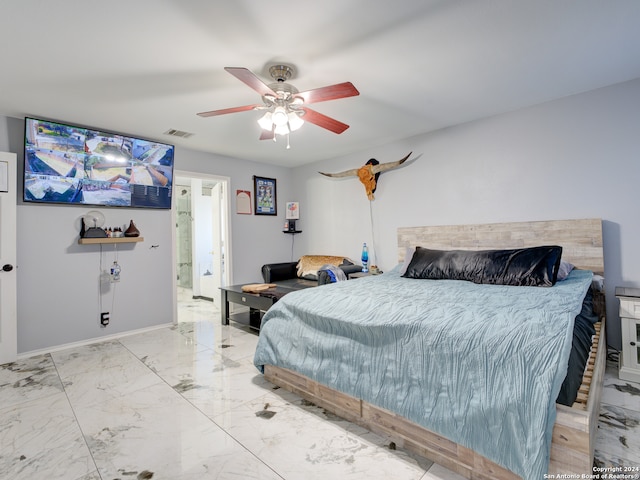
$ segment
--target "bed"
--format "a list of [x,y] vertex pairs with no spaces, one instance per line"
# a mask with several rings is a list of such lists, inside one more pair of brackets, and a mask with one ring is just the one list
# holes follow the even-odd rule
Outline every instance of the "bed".
[[[466,381],[449,384],[444,391],[425,392],[424,383],[430,374],[427,368],[412,366],[412,357],[419,347],[436,361],[438,345],[458,345],[456,322],[424,335],[412,324],[407,324],[404,332],[379,335],[388,326],[375,324],[375,315],[369,315],[374,325],[363,323],[347,328],[360,333],[361,337],[347,338],[343,324],[358,323],[328,312],[316,324],[302,312],[286,319],[287,313],[296,312],[296,304],[309,304],[310,299],[295,294],[284,298],[265,316],[254,362],[271,382],[297,394],[336,414],[386,436],[397,445],[416,452],[470,479],[540,478],[540,467],[552,474],[592,474],[594,443],[606,353],[603,296],[595,294],[593,303],[598,315],[592,347],[575,402],[570,406],[555,404],[554,400],[563,371],[555,363],[566,362],[567,333],[580,306],[579,292],[592,282],[589,271],[602,276],[604,272],[600,219],[402,228],[398,230],[399,260],[403,261],[407,246],[422,246],[444,250],[479,250],[520,248],[548,245],[562,245],[562,258],[578,268],[559,288],[509,287],[517,292],[532,288],[537,293],[522,295],[525,303],[536,297],[534,308],[524,306],[523,311],[544,309],[535,305],[559,304],[552,341],[559,343],[550,350],[532,350],[524,368],[534,369],[535,374],[523,377],[525,399],[503,393],[521,391],[516,375],[501,375],[505,388],[493,388],[489,401],[505,404],[508,412],[523,410],[522,417],[515,416],[515,428],[495,431],[495,416],[490,407],[479,406],[479,416],[474,413],[476,392],[482,392],[472,381],[478,370],[512,369],[511,364],[523,363],[520,355],[507,362],[466,362],[474,369]],[[389,281],[387,289],[394,283],[410,281],[393,271],[387,276],[368,277],[312,290],[331,305],[333,295],[356,295],[353,303],[357,309],[368,292],[375,292],[385,318],[394,318],[394,329],[403,324],[406,312],[395,311],[400,303],[388,298],[378,284]],[[485,295],[486,288],[469,282],[447,282],[463,284],[450,303],[457,306],[468,318],[476,318],[476,295]],[[386,361],[369,362],[366,356],[353,357],[337,366],[322,368],[305,368],[304,359],[321,365],[325,358],[363,354],[374,343],[385,352]],[[487,334],[478,336],[489,340],[465,347],[470,352],[479,351],[483,360],[489,350],[505,354],[487,343],[504,338]],[[415,282],[431,282],[436,289],[454,296],[441,286],[442,281],[414,280],[411,287],[402,287],[409,299],[414,295]],[[424,377],[411,373],[409,383],[394,391],[390,388],[395,378],[419,370]],[[311,331],[321,331],[333,339],[330,347],[316,345]],[[501,441],[506,441],[518,447],[500,453]],[[522,445],[509,435],[520,435],[520,430],[527,432]],[[465,382],[477,390],[457,392]],[[424,395],[424,400],[413,398],[410,394],[416,390]],[[443,419],[432,412],[451,410]],[[371,374],[369,370],[384,365],[381,373]],[[536,342],[528,338],[524,343],[527,349]],[[455,428],[470,434],[470,438],[463,437]],[[420,324],[429,325],[429,318],[425,317]],[[470,321],[468,330],[479,328]],[[527,418],[521,429],[516,423]],[[465,400],[455,400],[452,395],[458,395]],[[431,395],[434,403],[426,404]],[[528,470],[528,463],[536,464]],[[480,334],[490,329],[475,331]]]

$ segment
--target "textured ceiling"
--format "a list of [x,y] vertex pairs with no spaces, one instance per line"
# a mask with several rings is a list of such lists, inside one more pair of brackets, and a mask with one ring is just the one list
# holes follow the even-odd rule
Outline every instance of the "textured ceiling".
[[[255,0],[211,1],[169,0],[55,1],[25,0],[4,2],[0,10],[0,114],[16,117],[35,116],[140,136],[203,151],[267,163],[292,166],[351,153],[388,142],[640,77],[640,2],[633,0],[602,1],[512,0],[398,0],[259,1]],[[312,108],[351,126],[340,136],[308,123],[291,135],[291,150],[285,150],[286,141],[259,141],[258,112],[251,111],[210,118],[197,117],[198,112],[261,102],[258,94],[222,69],[226,66],[246,67],[270,83],[264,67],[278,60],[296,65],[298,75],[290,82],[302,91],[351,80],[360,92],[360,96],[316,104]],[[186,140],[163,135],[170,128],[195,134]]]

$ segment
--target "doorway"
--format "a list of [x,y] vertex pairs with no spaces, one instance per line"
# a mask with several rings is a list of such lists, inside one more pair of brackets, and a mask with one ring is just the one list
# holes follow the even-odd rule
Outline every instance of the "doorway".
[[229,178],[186,172],[176,172],[174,179],[174,203],[173,210],[175,230],[174,251],[175,262],[176,322],[184,322],[219,319],[221,298],[220,287],[230,284],[228,263],[229,243],[228,213],[229,197]]

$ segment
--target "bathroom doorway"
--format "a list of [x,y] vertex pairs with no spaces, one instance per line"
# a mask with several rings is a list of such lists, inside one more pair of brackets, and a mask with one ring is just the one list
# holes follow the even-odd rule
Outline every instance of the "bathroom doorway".
[[229,284],[228,252],[229,240],[228,215],[228,188],[229,182],[228,178],[185,172],[176,172],[174,183],[174,198],[175,236],[174,246],[175,258],[175,275],[177,315],[177,321],[194,321],[218,318],[220,314],[220,287]]

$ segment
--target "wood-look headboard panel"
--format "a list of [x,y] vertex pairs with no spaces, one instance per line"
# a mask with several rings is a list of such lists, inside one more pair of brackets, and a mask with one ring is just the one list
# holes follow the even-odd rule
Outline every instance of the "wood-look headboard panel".
[[604,276],[604,267],[601,219],[581,219],[579,220],[561,220],[468,225],[404,227],[398,228],[398,239],[399,259],[403,262],[406,247],[415,246],[443,250],[474,250],[507,249],[546,245],[559,245],[563,247],[562,259],[569,262],[582,269],[587,269]]

